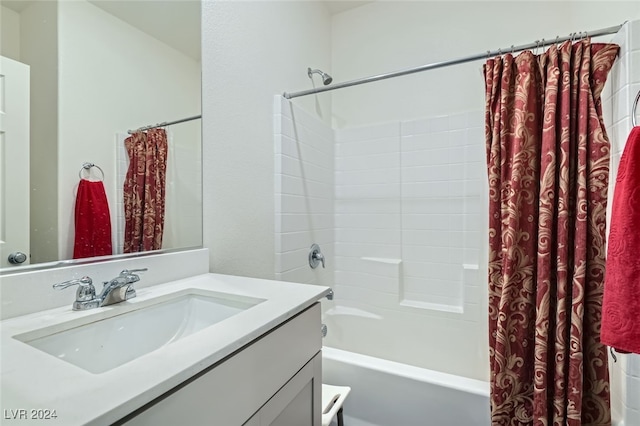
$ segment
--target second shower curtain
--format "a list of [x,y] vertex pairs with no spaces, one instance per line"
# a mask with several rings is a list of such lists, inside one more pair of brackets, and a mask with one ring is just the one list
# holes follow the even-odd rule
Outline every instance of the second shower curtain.
[[168,146],[166,133],[164,129],[152,129],[145,132],[136,132],[125,140],[125,146],[129,160],[129,166],[126,176],[123,191],[123,196],[125,216],[124,253],[154,250],[161,249],[164,229],[166,172]]

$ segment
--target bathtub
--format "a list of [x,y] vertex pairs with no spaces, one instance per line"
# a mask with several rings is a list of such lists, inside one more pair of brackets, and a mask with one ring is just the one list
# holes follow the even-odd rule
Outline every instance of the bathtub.
[[430,370],[328,347],[323,347],[323,383],[350,386],[352,390],[344,405],[344,426],[482,426],[490,424],[489,394],[489,384],[485,382]]

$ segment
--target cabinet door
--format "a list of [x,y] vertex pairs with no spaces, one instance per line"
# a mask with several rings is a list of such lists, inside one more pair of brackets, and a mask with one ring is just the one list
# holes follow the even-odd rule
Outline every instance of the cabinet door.
[[321,354],[318,354],[307,364],[268,401],[244,426],[321,426]]

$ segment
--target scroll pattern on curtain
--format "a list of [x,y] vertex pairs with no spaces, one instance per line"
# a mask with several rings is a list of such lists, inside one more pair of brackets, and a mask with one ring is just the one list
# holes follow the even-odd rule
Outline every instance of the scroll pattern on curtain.
[[611,44],[593,44],[587,39],[576,43],[566,42],[538,56],[529,51],[488,60],[485,66],[486,109],[485,124],[489,186],[489,313],[492,425],[611,425],[606,347],[599,342],[605,259],[605,238],[609,151],[609,142],[602,120],[600,95],[619,48]]
[[162,249],[165,207],[165,192],[168,142],[166,133],[164,129],[152,129],[145,132],[138,132],[125,139],[125,146],[129,159],[129,166],[125,179],[124,188],[125,231],[123,252],[127,253]]

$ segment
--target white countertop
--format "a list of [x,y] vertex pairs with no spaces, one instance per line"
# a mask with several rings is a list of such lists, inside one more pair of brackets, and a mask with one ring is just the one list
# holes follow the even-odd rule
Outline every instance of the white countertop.
[[[0,371],[1,388],[0,399],[2,411],[0,420],[3,424],[104,425],[113,423],[158,397],[197,373],[214,364],[310,306],[329,292],[327,287],[215,274],[205,274],[165,284],[138,289],[136,298],[115,305],[84,311],[71,311],[73,297],[70,293],[69,306],[0,321],[1,344]],[[227,293],[261,299],[265,301],[222,321],[184,338],[103,373],[94,374],[39,350],[12,337],[47,327],[67,329],[69,321],[84,323],[117,315],[148,305],[153,299],[189,289]],[[31,410],[55,410],[56,418],[47,420],[33,419]],[[23,414],[27,419],[10,420]]]

